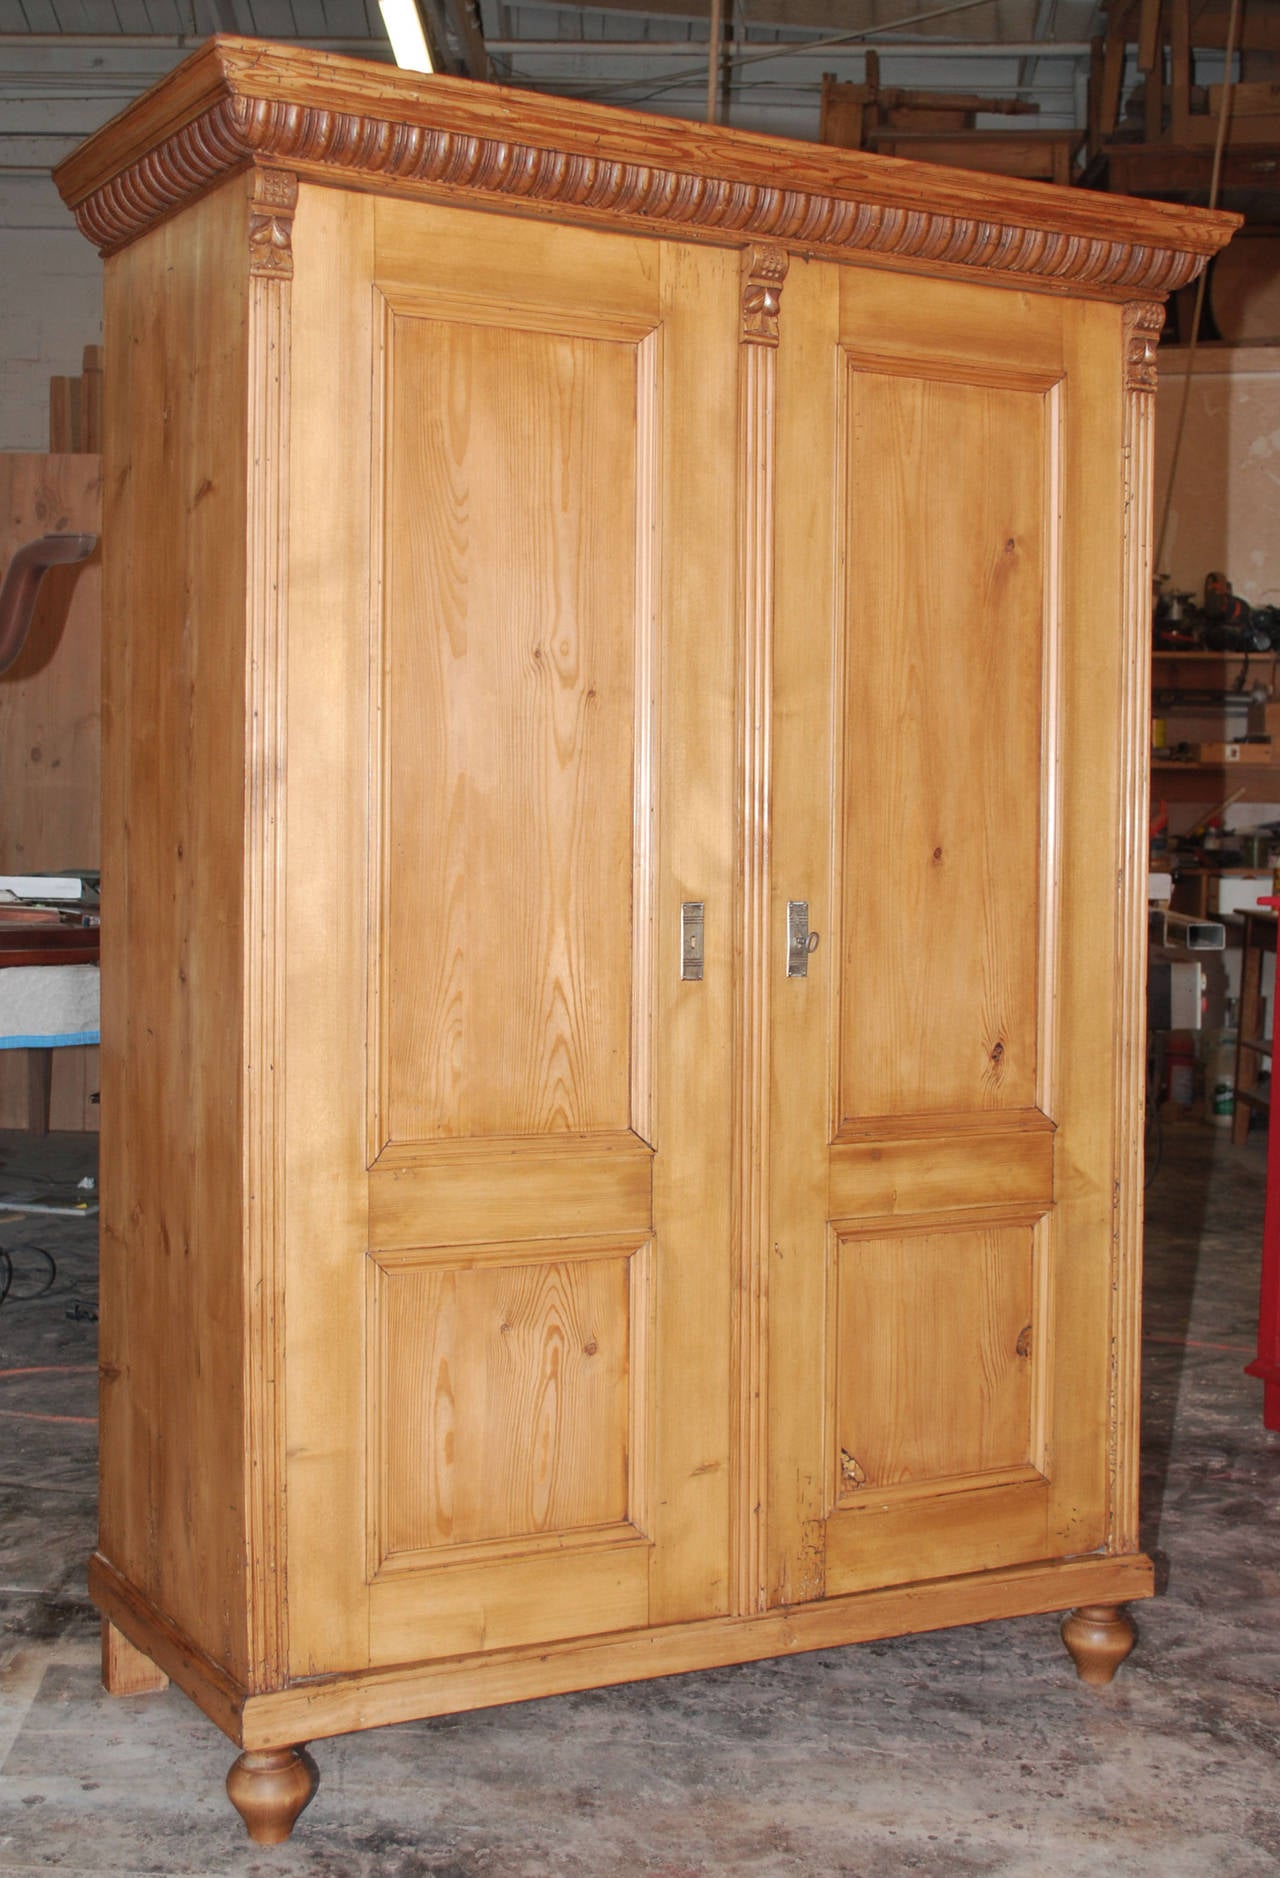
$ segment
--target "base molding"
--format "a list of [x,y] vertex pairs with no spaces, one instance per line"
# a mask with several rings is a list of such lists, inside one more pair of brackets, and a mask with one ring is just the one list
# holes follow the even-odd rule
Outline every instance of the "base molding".
[[964,1625],[1144,1599],[1154,1594],[1154,1567],[1145,1555],[1098,1555],[1015,1567],[833,1598],[827,1601],[742,1617],[724,1617],[446,1660],[301,1679],[275,1691],[250,1694],[168,1622],[98,1554],[90,1563],[90,1592],[99,1609],[184,1690],[237,1746],[253,1750],[275,1749],[332,1735],[558,1694]]
[[89,1561],[87,1574],[89,1595],[100,1613],[134,1648],[145,1655],[196,1703],[231,1740],[241,1747],[240,1718],[247,1692],[226,1669],[207,1655],[101,1554],[94,1552]]

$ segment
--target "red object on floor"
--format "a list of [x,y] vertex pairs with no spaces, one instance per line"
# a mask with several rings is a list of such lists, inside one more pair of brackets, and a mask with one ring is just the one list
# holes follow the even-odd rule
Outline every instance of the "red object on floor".
[[[1263,1235],[1257,1358],[1246,1367],[1246,1373],[1262,1380],[1264,1387],[1263,1418],[1265,1428],[1280,1431],[1280,1120],[1276,1114],[1277,1103],[1273,1101],[1269,1120],[1266,1196]],[[1280,896],[1261,897],[1259,903],[1280,912]]]

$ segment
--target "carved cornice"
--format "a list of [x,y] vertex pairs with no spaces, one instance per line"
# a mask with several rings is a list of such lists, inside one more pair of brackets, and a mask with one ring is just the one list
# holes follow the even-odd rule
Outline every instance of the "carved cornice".
[[248,236],[250,274],[291,280],[293,274],[292,223],[297,201],[298,178],[290,172],[263,168],[252,171]]
[[213,41],[61,164],[55,178],[84,233],[108,254],[222,178],[253,165],[279,166],[308,179],[731,245],[760,241],[830,258],[876,256],[946,274],[984,274],[1049,290],[1125,300],[1159,296],[1186,283],[1227,240],[1237,218],[929,167],[442,78],[421,79],[357,61],[222,37]]
[[1157,370],[1158,342],[1164,322],[1163,308],[1158,304],[1139,302],[1124,307],[1125,355],[1125,384],[1128,391],[1154,393],[1157,388]]
[[789,255],[784,248],[753,245],[743,252],[741,267],[742,291],[742,340],[776,347],[779,341],[779,322],[782,288],[789,265]]

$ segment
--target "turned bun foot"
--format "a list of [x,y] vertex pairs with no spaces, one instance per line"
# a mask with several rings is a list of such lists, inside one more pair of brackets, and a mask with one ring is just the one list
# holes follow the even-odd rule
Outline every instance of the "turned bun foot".
[[1061,1635],[1081,1680],[1097,1686],[1109,1683],[1134,1646],[1137,1630],[1123,1607],[1118,1605],[1090,1605],[1077,1608],[1065,1617],[1061,1626]]
[[251,1839],[258,1844],[277,1844],[287,1839],[312,1790],[311,1771],[295,1747],[243,1752],[230,1769],[226,1783],[228,1795],[244,1821]]

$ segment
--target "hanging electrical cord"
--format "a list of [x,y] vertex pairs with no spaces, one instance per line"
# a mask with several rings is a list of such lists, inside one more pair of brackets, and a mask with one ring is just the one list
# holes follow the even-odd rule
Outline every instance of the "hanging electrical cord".
[[[809,53],[817,54],[829,49],[868,42],[886,34],[899,32],[908,27],[991,5],[989,0],[953,0],[949,4],[895,20],[889,24],[803,42],[776,42],[764,47],[757,47],[723,60],[719,68],[722,75],[734,69],[769,60]],[[693,80],[706,81],[706,61],[653,83],[645,93],[647,99]],[[590,97],[598,100],[651,81],[631,78],[589,88]],[[502,60],[510,73],[514,68],[509,60]],[[560,95],[568,95],[566,88],[556,87]]]
[[[1153,571],[1160,573],[1188,411],[1193,369],[1209,273],[1205,268],[1198,279],[1184,374],[1182,396],[1156,542]],[[1217,207],[1220,190],[1222,166],[1234,79],[1232,70],[1240,12],[1240,0],[1232,0],[1227,32],[1224,77],[1220,100],[1218,125],[1215,140],[1208,206],[1211,210]]]

